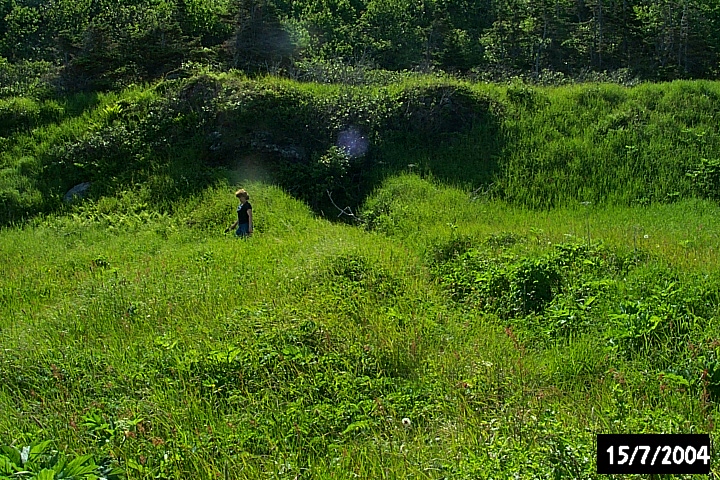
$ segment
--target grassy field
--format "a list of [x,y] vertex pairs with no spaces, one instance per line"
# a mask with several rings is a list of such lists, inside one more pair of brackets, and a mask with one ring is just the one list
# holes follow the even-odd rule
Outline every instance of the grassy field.
[[[605,83],[538,88],[517,82],[499,86],[424,76],[351,88],[204,70],[177,79],[106,94],[80,94],[65,98],[1,98],[0,108],[0,477],[40,478],[594,478],[596,433],[713,433],[720,391],[719,143],[720,83],[689,81],[621,87]],[[249,189],[255,212],[255,236],[243,241],[221,233],[233,220],[237,186]],[[93,182],[88,200],[66,206],[62,194],[79,182]],[[350,206],[362,222],[339,223],[329,195],[342,207]],[[344,154],[341,137],[361,150],[359,155]]]
[[[710,433],[714,441],[720,380],[720,277],[718,263],[720,208],[713,201],[692,199],[640,207],[574,203],[548,210],[532,210],[412,174],[388,176],[368,197],[361,210],[365,223],[357,226],[328,222],[273,185],[236,178],[177,201],[169,213],[151,207],[139,189],[73,207],[70,211],[0,231],[0,444],[1,473],[8,475],[12,458],[20,466],[23,448],[34,444],[25,470],[76,468],[76,478],[125,476],[137,478],[595,478],[595,433]],[[233,220],[237,184],[250,190],[256,224],[254,237],[242,241],[221,233]]]

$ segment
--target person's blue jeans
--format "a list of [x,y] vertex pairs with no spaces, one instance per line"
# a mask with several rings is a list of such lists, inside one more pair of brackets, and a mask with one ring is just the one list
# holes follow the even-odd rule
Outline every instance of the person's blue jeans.
[[245,237],[249,235],[249,224],[245,223],[241,223],[243,224],[238,224],[238,227],[236,231],[236,235],[239,237]]

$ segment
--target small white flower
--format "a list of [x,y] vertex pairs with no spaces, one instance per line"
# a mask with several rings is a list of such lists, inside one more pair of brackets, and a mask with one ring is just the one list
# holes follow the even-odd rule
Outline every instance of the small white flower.
[[649,235],[645,234],[643,238],[646,239],[650,238],[649,237]]
[[412,423],[410,419],[406,417],[405,417],[402,419],[402,423],[405,428],[410,428],[412,425]]

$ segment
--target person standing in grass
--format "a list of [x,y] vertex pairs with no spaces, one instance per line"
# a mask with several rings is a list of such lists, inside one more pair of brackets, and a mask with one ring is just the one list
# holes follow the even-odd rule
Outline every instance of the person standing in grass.
[[236,235],[240,237],[245,237],[251,235],[253,231],[252,212],[252,208],[249,202],[249,195],[245,189],[239,189],[234,195],[240,200],[240,204],[237,208],[237,220],[230,227],[225,230],[226,233],[237,227]]

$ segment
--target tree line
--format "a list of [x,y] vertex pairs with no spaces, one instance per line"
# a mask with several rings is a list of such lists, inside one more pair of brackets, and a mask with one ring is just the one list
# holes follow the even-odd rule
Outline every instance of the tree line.
[[720,45],[720,3],[713,0],[127,0],[0,0],[0,63],[0,67],[42,61],[60,71],[63,85],[75,89],[112,88],[124,82],[146,81],[170,74],[188,61],[248,71],[292,74],[312,64],[338,64],[390,70],[442,71],[493,79],[516,75],[535,77],[560,75],[576,79],[589,72],[626,72],[641,79],[716,78]]

